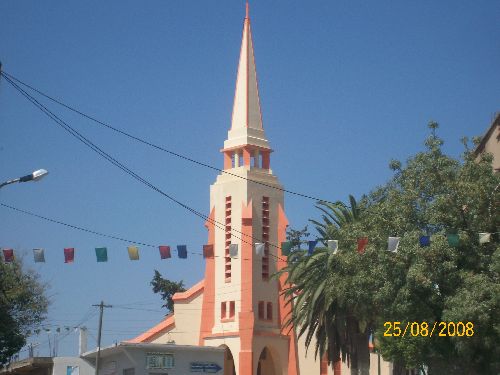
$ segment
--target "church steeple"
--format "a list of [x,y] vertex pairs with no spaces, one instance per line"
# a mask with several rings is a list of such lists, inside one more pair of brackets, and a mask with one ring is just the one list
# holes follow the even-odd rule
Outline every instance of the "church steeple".
[[[261,109],[258,88],[257,76],[253,45],[249,12],[248,1],[246,7],[246,15],[244,20],[243,31],[236,85],[231,124],[227,139],[224,143],[224,152],[237,149],[252,148],[252,155],[257,150],[268,151],[260,153],[263,161],[264,159],[264,153],[268,155],[270,148],[263,129]],[[235,158],[231,154],[226,157]],[[243,162],[238,165],[233,166],[243,166]],[[269,169],[269,165],[262,167]],[[227,162],[224,167],[227,169]]]

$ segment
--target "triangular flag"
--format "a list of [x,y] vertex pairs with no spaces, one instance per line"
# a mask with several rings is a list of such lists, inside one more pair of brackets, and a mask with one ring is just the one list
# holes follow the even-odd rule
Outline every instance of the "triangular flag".
[[401,238],[399,237],[389,237],[388,240],[388,251],[395,252],[397,252],[399,244]]
[[45,262],[44,251],[44,249],[33,249],[34,258],[34,262],[37,263],[41,262]]
[[422,236],[419,238],[419,242],[421,247],[426,247],[430,246],[430,236],[425,235],[427,236]]
[[449,233],[447,236],[449,246],[454,247],[458,247],[459,243],[459,235],[454,233]]
[[308,251],[309,255],[312,255],[317,244],[318,240],[314,240],[312,241],[308,241]]
[[177,247],[178,257],[182,259],[186,259],[187,257],[187,246],[185,245],[177,245]]
[[362,238],[358,238],[357,243],[357,249],[358,253],[363,254],[368,243],[368,237],[360,237]]
[[14,256],[14,250],[12,249],[3,249],[4,261],[5,263],[9,263],[14,261],[15,257]]
[[65,263],[72,263],[74,262],[75,250],[74,248],[64,248],[64,255]]
[[285,255],[289,255],[292,248],[293,247],[292,242],[288,241],[284,242],[282,242],[281,245],[282,254]]
[[231,257],[233,258],[238,256],[238,244],[230,244],[229,248],[229,252],[230,256]]
[[262,256],[264,255],[265,245],[264,243],[255,243],[255,254],[258,256]]
[[162,259],[166,259],[171,258],[171,255],[170,246],[159,246],[160,258]]
[[480,232],[482,233],[479,233],[479,243],[482,244],[489,243],[491,240],[491,233],[484,232]]
[[203,245],[203,257],[206,258],[213,258],[214,256],[214,249],[213,245],[209,244],[205,245]]
[[95,250],[97,262],[107,262],[108,260],[107,253],[107,249],[106,247],[102,247],[100,248],[95,248]]
[[138,247],[134,246],[130,246],[129,248],[128,246],[128,251],[129,259],[132,260],[139,260],[139,251]]
[[338,249],[338,240],[327,240],[327,245],[328,249],[334,252],[335,253],[337,253]]

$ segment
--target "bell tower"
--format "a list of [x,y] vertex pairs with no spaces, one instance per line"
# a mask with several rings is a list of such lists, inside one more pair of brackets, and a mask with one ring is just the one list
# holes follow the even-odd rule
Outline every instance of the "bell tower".
[[279,245],[285,238],[285,231],[288,223],[284,211],[284,196],[282,187],[270,167],[271,150],[263,126],[249,13],[248,2],[244,22],[231,124],[222,152],[224,160],[224,168],[210,189],[210,217],[206,224],[208,231],[208,244],[213,250],[213,257],[206,258],[206,265],[199,344],[207,346],[225,346],[228,350],[225,375],[298,374],[297,345],[294,332],[283,328],[283,322],[288,312],[280,293],[283,287],[281,280],[272,277],[286,262]]

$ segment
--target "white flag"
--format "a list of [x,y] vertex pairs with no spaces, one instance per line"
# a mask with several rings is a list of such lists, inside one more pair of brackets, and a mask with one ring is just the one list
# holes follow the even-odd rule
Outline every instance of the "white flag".
[[230,256],[231,257],[233,258],[238,256],[238,244],[230,244],[229,248],[229,252]]
[[479,233],[479,243],[482,244],[487,243],[491,241],[491,233],[484,232],[480,232],[482,233]]
[[34,262],[36,263],[41,262],[45,262],[44,251],[44,249],[42,249],[36,248],[38,249],[33,249],[34,258]]
[[257,256],[262,256],[264,255],[265,245],[264,243],[255,243],[255,252]]
[[389,237],[388,240],[388,251],[395,252],[397,252],[400,240],[400,237]]
[[327,245],[328,249],[334,252],[335,253],[337,253],[338,249],[338,240],[327,240]]

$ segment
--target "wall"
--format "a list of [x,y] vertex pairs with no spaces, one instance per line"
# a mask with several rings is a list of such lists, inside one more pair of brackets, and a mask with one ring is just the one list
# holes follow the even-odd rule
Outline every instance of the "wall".
[[178,345],[198,345],[201,320],[201,313],[203,297],[203,293],[200,293],[193,298],[186,301],[174,301],[175,311],[174,317],[175,321],[175,327],[151,342],[154,343],[158,343],[165,344],[172,339]]
[[[177,347],[174,345],[166,345],[164,349],[153,348],[153,349],[148,348],[130,347],[125,346],[116,348],[113,353],[105,356],[101,360],[99,375],[123,375],[123,369],[135,368],[135,375],[161,374],[166,375],[181,375],[190,374],[190,362],[207,362],[216,363],[223,368],[224,361],[224,351],[209,349]],[[173,353],[175,364],[173,369],[146,369],[146,353],[150,352]],[[223,373],[222,369],[219,373]]]
[[54,362],[53,368],[52,375],[67,375],[67,366],[79,367],[72,372],[72,375],[93,375],[95,371],[93,366],[81,358],[77,357],[53,357],[53,364]]

